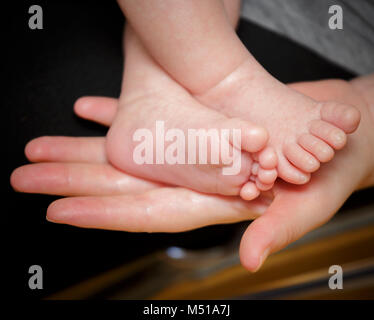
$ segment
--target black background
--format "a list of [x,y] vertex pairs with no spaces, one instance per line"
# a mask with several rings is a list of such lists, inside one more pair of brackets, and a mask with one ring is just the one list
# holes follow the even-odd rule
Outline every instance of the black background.
[[[5,265],[10,268],[9,278],[11,285],[8,295],[21,298],[37,298],[42,297],[103,271],[158,249],[171,245],[193,248],[207,247],[221,244],[231,238],[245,227],[247,223],[225,226],[216,226],[179,234],[134,234],[123,232],[81,229],[69,226],[49,223],[45,219],[46,208],[56,197],[15,193],[9,185],[9,177],[13,169],[27,163],[23,150],[26,143],[33,138],[44,135],[89,136],[105,136],[106,128],[77,118],[73,113],[73,105],[76,99],[84,95],[101,95],[114,97],[119,95],[122,67],[121,37],[124,20],[122,14],[114,0],[90,1],[16,1],[4,12],[7,25],[2,30],[4,42],[3,49],[3,90],[1,106],[5,112],[4,130],[5,152],[2,157],[5,162],[3,200],[3,247],[6,253]],[[241,21],[238,32],[242,40],[264,67],[283,82],[338,78],[349,79],[354,75],[294,43],[248,22]],[[30,290],[27,285],[29,267],[34,264],[42,265],[44,273],[44,290]],[[30,30],[28,26],[28,8],[34,4],[42,5],[44,17],[44,30]],[[370,192],[366,191],[352,197],[346,206],[354,205],[359,201],[370,201]]]

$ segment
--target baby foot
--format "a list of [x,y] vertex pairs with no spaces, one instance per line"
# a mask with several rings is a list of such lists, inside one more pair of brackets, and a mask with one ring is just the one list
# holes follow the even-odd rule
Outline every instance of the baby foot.
[[[224,195],[238,195],[247,200],[255,199],[261,190],[267,190],[271,188],[277,176],[275,168],[277,164],[277,158],[272,148],[266,147],[268,136],[266,130],[248,121],[227,117],[198,103],[193,97],[165,74],[154,72],[149,77],[137,72],[142,75],[138,82],[135,75],[129,83],[125,78],[124,93],[120,99],[120,106],[115,119],[108,133],[106,148],[109,161],[118,168],[131,174],[144,178],[189,188],[206,193],[216,193]],[[190,150],[186,147],[186,152],[183,156],[187,164],[171,164],[165,161],[162,165],[156,164],[155,156],[153,156],[153,164],[145,163],[140,165],[135,162],[133,156],[140,142],[132,140],[138,129],[147,129],[152,133],[153,155],[167,150],[174,140],[164,141],[163,150],[156,150],[156,138],[160,130],[159,123],[164,125],[164,134],[169,129],[177,129],[187,138],[189,129],[214,129],[220,132],[224,130],[231,132],[235,129],[240,129],[241,145],[236,145],[232,134],[220,137],[218,142],[222,144],[222,139],[228,139],[231,148],[239,151],[240,167],[236,175],[222,175],[222,169],[232,167],[235,158],[230,162],[219,153],[218,162],[212,163],[211,159],[216,156],[216,149],[213,153],[207,164],[188,164],[187,160],[190,152],[195,152],[199,156],[200,146],[196,145],[194,150]],[[207,145],[209,154],[214,146],[211,140]],[[185,146],[189,144],[185,141]]]
[[206,92],[196,96],[202,103],[223,113],[229,117],[237,117],[244,120],[250,120],[257,124],[264,126],[269,132],[269,145],[275,149],[278,159],[277,169],[279,177],[290,183],[303,184],[309,181],[311,173],[315,171],[320,167],[320,163],[330,161],[334,155],[334,150],[339,150],[345,146],[347,139],[346,134],[354,132],[357,128],[360,121],[360,113],[355,107],[332,102],[318,102],[297,92],[276,80],[261,67],[251,57],[216,86]]

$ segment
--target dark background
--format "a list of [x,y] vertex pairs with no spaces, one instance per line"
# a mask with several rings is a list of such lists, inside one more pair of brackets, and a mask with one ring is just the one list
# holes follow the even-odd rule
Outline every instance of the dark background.
[[[77,118],[73,113],[73,105],[76,99],[84,95],[101,95],[114,97],[119,95],[122,67],[121,38],[124,19],[115,1],[41,1],[13,1],[12,6],[5,10],[6,18],[9,22],[3,32],[5,57],[2,61],[4,70],[3,77],[4,82],[1,107],[5,109],[5,153],[2,158],[5,163],[5,170],[2,211],[5,240],[3,241],[6,257],[11,283],[9,295],[20,298],[36,298],[43,297],[113,267],[159,249],[172,245],[198,249],[222,244],[244,229],[247,223],[225,226],[216,226],[179,234],[134,234],[123,232],[81,229],[69,226],[49,223],[45,219],[46,208],[57,197],[14,193],[9,184],[9,177],[13,169],[27,163],[23,150],[28,141],[41,135],[98,136],[106,135],[106,128]],[[238,32],[242,40],[258,60],[276,77],[284,82],[337,78],[349,79],[354,75],[326,61],[305,48],[248,22],[241,21]],[[27,284],[29,276],[28,269],[33,264],[42,265],[44,273],[44,290],[30,290]],[[44,30],[29,30],[28,25],[28,8],[35,3],[43,8]],[[367,190],[352,197],[345,206],[354,206],[356,202],[372,201]]]

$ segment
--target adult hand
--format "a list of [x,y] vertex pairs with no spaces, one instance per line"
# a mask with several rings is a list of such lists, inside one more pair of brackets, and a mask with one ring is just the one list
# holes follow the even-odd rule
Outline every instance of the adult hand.
[[347,146],[337,154],[333,161],[322,166],[313,176],[311,181],[307,185],[299,186],[279,182],[274,188],[274,200],[265,213],[251,224],[243,235],[240,248],[240,257],[243,265],[248,269],[254,271],[260,267],[270,253],[278,251],[294,241],[300,238],[306,233],[318,227],[328,221],[337,211],[351,194],[357,189],[374,185],[374,129],[374,75],[356,79],[352,83],[336,80],[301,83],[290,85],[295,89],[320,101],[326,100],[333,100],[354,105],[360,109],[362,117],[359,129],[349,139]]
[[[107,163],[105,152],[105,138],[40,137],[29,142],[24,150],[29,161],[38,163],[18,167],[12,174],[11,183],[14,189],[21,192],[49,194],[68,197],[57,200],[50,205],[47,212],[47,219],[52,222],[69,224],[81,227],[97,228],[138,232],[179,232],[215,224],[231,223],[254,219],[266,209],[270,200],[263,197],[249,203],[237,197],[228,197],[203,194],[187,189],[168,186],[138,178],[117,170]],[[81,117],[110,126],[117,108],[117,99],[91,97],[79,99],[75,106],[76,113]]]
[[[41,138],[31,141],[26,148],[26,155],[32,161],[40,162],[53,161],[49,164],[43,163],[28,165],[15,170],[11,179],[13,187],[18,191],[64,195],[86,195],[86,197],[68,198],[58,200],[49,207],[47,215],[48,219],[55,222],[72,224],[77,226],[131,231],[162,232],[177,232],[200,227],[211,224],[226,223],[252,219],[258,217],[249,227],[243,236],[240,251],[241,261],[246,268],[252,271],[257,270],[269,254],[279,250],[330,219],[355,189],[373,184],[373,155],[370,147],[374,144],[372,116],[368,109],[368,101],[372,108],[374,98],[356,91],[364,84],[370,86],[374,84],[373,77],[360,81],[356,81],[354,86],[343,81],[323,81],[312,83],[302,83],[291,85],[296,89],[318,100],[336,100],[340,102],[354,104],[363,114],[361,126],[351,137],[347,147],[337,155],[334,161],[322,167],[307,185],[299,186],[278,182],[272,192],[255,201],[245,202],[237,198],[201,194],[187,189],[169,187],[139,179],[117,171],[106,163],[104,148],[104,140],[100,138]],[[109,125],[116,109],[116,100],[105,98],[85,98],[78,101],[75,110],[81,117]]]

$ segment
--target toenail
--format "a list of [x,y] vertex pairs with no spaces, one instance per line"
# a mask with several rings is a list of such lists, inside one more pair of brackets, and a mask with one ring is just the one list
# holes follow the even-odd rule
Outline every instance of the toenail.
[[339,131],[337,131],[333,133],[333,137],[334,141],[335,141],[340,144],[342,144],[345,140],[345,134]]
[[360,121],[361,117],[361,115],[359,111],[355,109],[351,108],[344,112],[344,120],[342,121],[346,122],[344,123],[350,125],[350,128],[346,128],[345,131],[348,133],[352,133],[357,127]]
[[344,111],[344,115],[343,115],[345,120],[348,121],[356,120],[357,116],[358,118],[358,114],[357,110],[350,108]]
[[318,153],[321,154],[324,159],[329,159],[334,156],[332,149],[331,149],[324,147],[319,149]]
[[299,179],[301,183],[305,183],[309,180],[308,179],[305,175],[301,174],[299,174]]
[[313,159],[309,159],[308,162],[310,171],[311,170],[317,170],[319,166],[319,162],[317,160]]
[[259,165],[256,161],[252,166],[252,173],[253,175],[257,175],[258,174],[259,166]]

